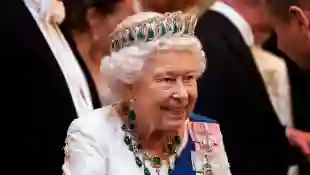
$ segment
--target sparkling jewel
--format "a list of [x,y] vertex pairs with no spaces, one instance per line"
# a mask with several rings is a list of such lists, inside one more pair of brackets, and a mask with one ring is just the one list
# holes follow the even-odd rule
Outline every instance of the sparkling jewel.
[[124,139],[125,144],[127,145],[131,144],[131,138],[130,140],[129,136],[125,136]]
[[180,136],[175,136],[175,144],[180,145],[181,144],[181,140]]
[[168,175],[171,175],[172,174],[172,170],[169,166],[168,173]]
[[196,17],[179,11],[179,12],[170,13],[166,13],[163,18],[158,16],[141,22],[130,26],[123,26],[119,25],[117,29],[110,36],[112,43],[111,47],[112,51],[118,51],[123,48],[139,43],[148,42],[160,37],[164,36],[168,36],[176,34],[185,35],[189,35],[193,36],[194,34],[193,32],[196,25]]
[[142,166],[142,162],[139,157],[135,157],[135,161],[139,168],[140,167]]
[[129,149],[131,152],[134,151],[134,147],[131,145],[130,144]]
[[125,130],[126,128],[127,127],[123,124],[121,127],[122,130]]
[[156,167],[161,166],[161,158],[156,156],[155,156],[151,158],[151,161],[154,167],[155,166]]
[[151,175],[150,170],[149,172],[148,168],[144,167],[144,175]]

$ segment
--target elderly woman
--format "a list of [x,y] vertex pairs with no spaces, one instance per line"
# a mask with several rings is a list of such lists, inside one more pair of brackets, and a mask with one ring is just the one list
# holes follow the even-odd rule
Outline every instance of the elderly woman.
[[119,98],[119,103],[111,106],[107,106],[95,111],[88,116],[76,119],[71,125],[69,129],[65,147],[66,155],[63,170],[65,175],[162,175],[192,175],[196,174],[213,175],[230,175],[229,165],[223,145],[219,125],[212,119],[192,113],[197,96],[196,81],[203,72],[206,66],[205,58],[200,43],[193,33],[196,22],[195,17],[180,12],[165,14],[160,14],[153,12],[144,12],[126,18],[111,35],[111,54],[103,59],[101,68],[113,90]]

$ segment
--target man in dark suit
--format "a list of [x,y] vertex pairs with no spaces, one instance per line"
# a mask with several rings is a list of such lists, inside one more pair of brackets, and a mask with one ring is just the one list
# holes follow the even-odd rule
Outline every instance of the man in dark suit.
[[301,149],[295,149],[295,160],[294,164],[299,164],[299,175],[306,175],[310,174],[310,163],[306,155],[307,155],[309,151],[310,123],[310,110],[309,106],[310,102],[309,89],[310,89],[309,82],[310,78],[310,74],[308,74],[303,70],[283,52],[277,48],[277,38],[276,34],[272,34],[272,36],[264,44],[264,48],[269,51],[282,58],[283,58],[286,63],[290,82],[290,90],[292,105],[292,116],[294,127],[296,131],[301,130],[303,135],[307,135],[305,136],[308,137],[308,141],[306,138],[298,138],[291,141],[296,145],[300,144]]
[[305,137],[293,137],[292,143],[300,148],[303,153],[303,156],[299,156],[299,170],[301,175],[306,175],[310,174],[310,107],[310,32],[310,0],[294,0],[290,1],[276,0],[268,0],[268,8],[271,14],[274,27],[276,32],[265,45],[265,48],[284,58],[287,64],[290,78],[293,109],[293,116],[295,127],[301,131],[292,130],[291,133],[298,132]]
[[196,29],[196,34],[202,43],[208,60],[208,69],[199,81],[198,100],[196,105],[195,112],[212,117],[220,123],[223,136],[224,143],[231,166],[232,175],[286,175],[288,166],[291,162],[290,151],[291,147],[285,133],[286,129],[282,126],[270,101],[265,85],[252,54],[251,49],[254,43],[254,33],[271,30],[268,15],[265,9],[264,1],[256,0],[225,0],[216,2],[209,11],[205,12],[198,21]]
[[75,118],[81,116],[94,109],[100,107],[99,100],[91,77],[82,60],[78,55],[74,55],[58,26],[61,22],[63,9],[62,5],[59,1],[49,0],[42,0],[38,1],[28,0],[10,0],[5,7],[5,17],[8,21],[5,26],[5,51],[4,55],[8,55],[13,64],[10,64],[13,77],[14,88],[11,88],[13,96],[14,106],[14,115],[12,115],[16,130],[10,132],[15,134],[14,135],[17,142],[17,146],[12,147],[15,156],[14,163],[17,168],[17,174],[30,174],[35,175],[52,174],[50,175],[63,174],[61,169],[64,158],[63,148],[68,126]]

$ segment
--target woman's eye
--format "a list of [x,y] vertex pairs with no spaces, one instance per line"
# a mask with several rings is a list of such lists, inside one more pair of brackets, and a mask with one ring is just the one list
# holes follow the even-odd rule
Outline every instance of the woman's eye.
[[186,76],[185,79],[187,81],[195,79],[195,76],[191,76],[193,75],[189,76]]
[[173,82],[175,80],[172,78],[167,77],[163,79],[165,82]]

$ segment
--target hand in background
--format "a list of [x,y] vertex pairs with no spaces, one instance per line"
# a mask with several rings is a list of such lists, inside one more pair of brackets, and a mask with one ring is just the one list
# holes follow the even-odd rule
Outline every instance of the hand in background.
[[304,154],[308,157],[310,157],[310,133],[308,132],[303,132],[303,131],[292,128],[288,128],[288,138],[291,143],[292,144],[300,148]]

